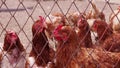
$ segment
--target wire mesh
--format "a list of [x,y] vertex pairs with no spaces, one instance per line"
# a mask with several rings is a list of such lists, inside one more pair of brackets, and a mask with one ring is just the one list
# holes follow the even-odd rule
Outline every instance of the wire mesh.
[[[2,65],[3,64],[2,60],[4,60],[4,57],[7,57],[7,61],[10,63],[11,63],[11,59],[8,54],[9,54],[9,49],[6,54],[5,52],[4,54],[4,48],[1,46],[4,46],[5,41],[4,40],[6,33],[8,30],[12,30],[16,32],[19,37],[21,42],[23,45],[25,49],[24,53],[27,55],[23,56],[25,55],[20,55],[20,57],[22,56],[24,60],[24,62],[28,61],[28,59],[34,55],[35,56],[34,60],[36,61],[30,60],[29,61],[29,62],[33,63],[30,67],[26,67],[24,68],[29,68],[34,67],[35,64],[40,65],[39,63],[43,62],[43,66],[47,65],[45,58],[43,57],[42,56],[47,46],[52,47],[52,48],[55,52],[55,54],[51,60],[51,62],[53,62],[55,64],[56,68],[60,68],[59,65],[60,64],[61,64],[61,67],[64,68],[78,68],[73,65],[75,67],[72,67],[72,62],[79,65],[78,66],[78,67],[85,68],[89,68],[90,63],[91,64],[90,68],[104,68],[104,67],[108,68],[109,67],[114,68],[118,68],[120,67],[119,54],[120,56],[119,52],[112,52],[108,51],[110,50],[114,47],[116,46],[116,48],[119,51],[120,45],[119,41],[120,41],[117,37],[114,40],[114,36],[118,36],[119,39],[119,32],[113,32],[117,29],[113,26],[114,23],[116,27],[118,24],[118,30],[120,30],[119,26],[120,20],[120,16],[118,16],[119,12],[120,12],[120,8],[118,8],[120,1],[118,0],[72,0],[1,0],[0,3],[0,36],[1,50],[1,54],[3,54],[1,61],[1,68],[3,68]],[[36,20],[39,20],[39,16],[43,16],[45,19],[45,21],[49,19],[50,22],[55,22],[55,23],[51,25],[55,25],[54,29],[57,28],[56,23],[52,17],[51,15],[56,13],[57,14],[58,13],[58,21],[56,22],[59,22],[59,12],[62,16],[63,14],[62,24],[64,19],[65,19],[65,21],[72,29],[69,33],[65,32],[69,35],[65,38],[70,39],[71,36],[73,32],[71,31],[75,30],[76,27],[79,28],[77,25],[73,25],[69,19],[69,15],[71,15],[75,13],[78,13],[78,17],[79,19],[79,14],[82,15],[89,13],[90,11],[94,11],[96,12],[98,11],[93,9],[96,8],[93,6],[93,2],[94,3],[99,11],[100,12],[105,14],[105,21],[110,25],[107,25],[101,37],[100,38],[99,36],[97,41],[94,40],[95,44],[94,43],[92,44],[96,47],[94,48],[80,47],[82,46],[80,45],[90,45],[87,43],[85,43],[89,33],[92,30],[89,28],[86,33],[81,36],[85,36],[81,38],[83,39],[79,39],[78,35],[74,37],[78,40],[76,41],[77,45],[76,48],[72,53],[72,48],[68,59],[65,59],[66,56],[63,56],[63,58],[61,58],[61,62],[58,57],[62,54],[61,52],[63,51],[63,55],[69,54],[69,49],[68,47],[68,51],[66,51],[62,50],[66,47],[67,43],[69,44],[67,45],[73,44],[70,42],[63,41],[64,39],[62,39],[62,43],[63,44],[58,44],[59,42],[59,40],[56,44],[56,40],[55,37],[50,37],[54,34],[55,34],[54,30],[51,28],[47,28],[49,32],[49,29],[52,29],[51,36],[46,39],[46,35],[43,33],[40,35],[43,36],[43,39],[41,39],[46,41],[45,44],[39,43],[42,41],[37,42],[39,45],[39,47],[38,47],[36,43],[35,45],[33,41],[41,29],[42,28],[40,24],[36,32],[35,30],[35,34],[31,33],[33,32],[32,29],[36,29],[37,28],[33,28],[33,24],[35,24]],[[107,51],[103,48],[100,46],[105,45],[106,42],[101,44],[100,42],[102,38],[103,38],[105,33],[107,33],[107,29],[109,29],[115,34],[113,34],[110,36],[109,36],[112,41],[111,41],[107,43],[111,43],[107,45],[111,45],[110,49]],[[16,68],[18,65],[18,68],[21,68],[18,63],[22,63],[18,61],[17,63],[12,66],[10,67],[12,68]],[[60,63],[64,63],[62,60],[62,59],[67,60],[64,65]],[[32,53],[32,49],[35,50],[34,54]],[[114,22],[116,19],[119,23]],[[82,58],[80,54],[84,55]],[[116,10],[118,9],[118,11],[116,14]],[[96,37],[93,32],[93,36]],[[24,67],[26,65],[28,65],[24,63]],[[8,64],[8,68],[10,68],[9,66]],[[112,19],[117,18],[114,20]],[[41,49],[38,48],[42,47]],[[48,56],[47,54],[45,57]],[[56,21],[57,19],[57,18],[55,19]],[[48,50],[47,50],[47,51],[51,52]],[[114,43],[112,42],[115,41]],[[18,49],[17,45],[16,46]],[[67,52],[68,52],[68,53],[64,53]],[[76,56],[77,54],[77,58]]]

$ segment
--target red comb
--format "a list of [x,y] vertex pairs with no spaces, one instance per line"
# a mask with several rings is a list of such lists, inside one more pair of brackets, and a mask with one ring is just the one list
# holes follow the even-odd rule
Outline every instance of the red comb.
[[41,22],[44,23],[45,20],[44,17],[40,16],[39,17]]
[[54,37],[58,40],[61,40],[61,36],[59,35],[59,31],[62,27],[64,25],[61,24],[57,26],[53,32]]
[[63,25],[61,23],[60,26],[59,24],[55,30],[60,30],[61,29]]
[[63,25],[61,24],[57,26],[53,32],[55,34],[61,29]]

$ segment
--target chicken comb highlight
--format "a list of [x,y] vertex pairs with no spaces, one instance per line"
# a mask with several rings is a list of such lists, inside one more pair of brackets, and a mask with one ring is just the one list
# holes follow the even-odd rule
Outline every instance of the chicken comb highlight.
[[16,42],[17,38],[18,40],[18,37],[15,31],[9,30],[7,31],[6,32],[6,38],[7,36],[6,40],[10,43],[12,43]]
[[40,22],[44,23],[45,21],[44,17],[40,16],[39,15],[40,21]]
[[63,25],[61,24],[57,26],[53,32],[54,35],[57,40],[61,40],[61,38],[58,32],[60,29],[61,31],[61,29]]
[[16,36],[16,32],[9,30],[7,31],[6,32],[6,33],[11,35],[12,36]]
[[59,25],[55,28],[55,30],[59,30],[64,26],[61,24]]

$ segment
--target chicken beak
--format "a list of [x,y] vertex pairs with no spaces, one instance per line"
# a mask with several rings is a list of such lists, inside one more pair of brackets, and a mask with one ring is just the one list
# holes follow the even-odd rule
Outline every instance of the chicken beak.
[[48,27],[46,23],[45,21],[43,25],[45,28],[49,28]]

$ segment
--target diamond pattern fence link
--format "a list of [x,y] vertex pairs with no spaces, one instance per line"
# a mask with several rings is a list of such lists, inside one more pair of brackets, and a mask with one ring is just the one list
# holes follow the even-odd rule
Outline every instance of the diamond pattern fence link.
[[[27,55],[26,56],[20,55],[21,58],[23,56],[25,61],[27,61],[29,55],[32,47],[33,47],[36,53],[38,54],[36,58],[34,59],[37,60],[42,54],[42,53],[47,45],[47,43],[50,41],[46,40],[46,44],[45,44],[40,53],[37,50],[33,45],[32,39],[34,39],[36,35],[41,28],[38,29],[34,36],[32,36],[32,31],[31,31],[33,23],[37,20],[39,16],[41,16],[45,17],[45,19],[49,18],[52,23],[53,21],[50,16],[50,15],[54,13],[59,12],[63,15],[64,15],[64,18],[68,21],[68,25],[73,26],[70,22],[67,15],[69,15],[69,13],[76,12],[85,14],[91,10],[93,6],[92,7],[92,2],[95,2],[96,7],[102,12],[105,14],[106,20],[108,23],[109,21],[109,17],[111,13],[116,14],[114,11],[119,5],[120,3],[116,4],[117,3],[112,2],[112,0],[80,0],[82,1],[76,0],[50,0],[46,1],[36,0],[15,0],[17,1],[11,0],[1,0],[0,5],[0,43],[4,43],[4,35],[7,30],[12,30],[16,31],[22,43],[23,44],[24,44],[25,51]],[[83,49],[80,48],[81,46],[88,34],[91,29],[88,30],[88,31],[81,40],[78,45],[76,50],[73,52],[69,58],[65,65],[64,63],[64,68],[67,68],[68,65],[78,52]],[[97,62],[94,56],[92,55],[95,51],[94,49],[89,52],[89,50],[87,47],[86,50],[88,54],[87,58],[91,57],[94,62],[93,63],[95,64],[96,68],[101,68],[101,66],[102,62]],[[51,59],[54,61],[59,53],[64,46],[66,42],[63,42],[63,43],[58,51],[59,52],[55,54],[54,59]],[[118,61],[114,62],[113,68],[120,63],[120,62],[119,58]],[[7,57],[8,61],[10,62],[9,56],[6,55],[7,53],[3,55],[3,57]],[[102,49],[105,54],[109,57],[109,56],[105,49]],[[115,16],[120,23],[119,16],[115,15]],[[12,66],[12,68],[16,68],[17,64],[18,66],[19,60],[15,66]],[[68,39],[69,38],[72,32],[71,31],[68,35]],[[111,27],[109,26],[107,26],[106,29],[106,30]],[[98,40],[101,40],[101,38],[97,40],[96,43],[100,41]],[[59,44],[58,43],[52,42],[55,43],[55,46]],[[45,64],[45,61],[42,57],[42,59]],[[36,63],[35,63],[31,66],[33,67]],[[44,34],[41,35],[45,38]],[[76,35],[76,39],[80,39],[77,37]],[[3,48],[0,49],[3,51]],[[80,67],[84,67],[84,64],[83,66]],[[16,47],[18,48],[17,45]],[[55,49],[57,49],[56,47]],[[105,34],[105,31],[104,32]]]

